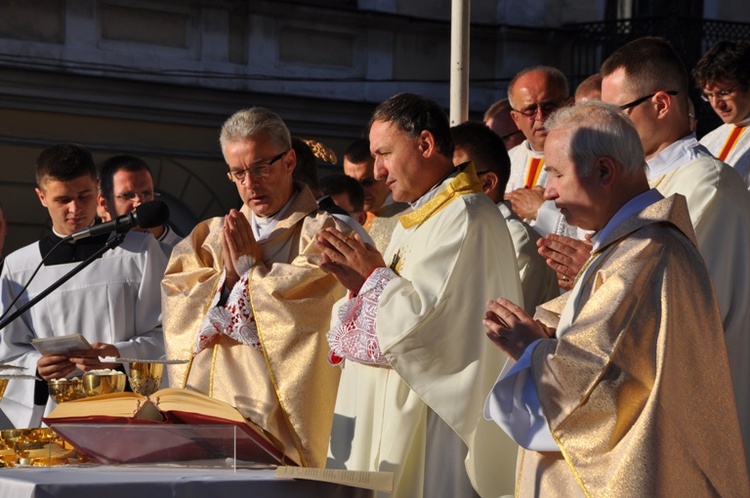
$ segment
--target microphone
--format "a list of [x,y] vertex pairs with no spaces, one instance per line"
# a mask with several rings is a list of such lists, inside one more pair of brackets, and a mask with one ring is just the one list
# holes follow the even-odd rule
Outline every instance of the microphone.
[[169,218],[169,209],[167,204],[159,200],[155,200],[140,205],[136,207],[135,211],[119,216],[108,222],[103,223],[91,226],[66,237],[65,240],[76,240],[99,235],[111,232],[123,233],[128,231],[135,227],[146,228],[152,228],[160,226],[166,223]]

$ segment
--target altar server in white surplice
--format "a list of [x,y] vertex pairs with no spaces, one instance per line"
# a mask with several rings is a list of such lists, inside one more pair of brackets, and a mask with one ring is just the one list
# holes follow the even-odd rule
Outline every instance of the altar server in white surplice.
[[516,445],[481,417],[483,398],[506,359],[483,339],[482,317],[484,306],[494,291],[522,299],[514,250],[502,215],[482,190],[472,164],[452,166],[453,143],[447,118],[438,104],[413,94],[398,94],[379,105],[371,119],[369,137],[377,178],[384,178],[396,201],[410,203],[414,211],[400,218],[384,258],[376,250],[329,228],[318,234],[326,265],[350,291],[349,299],[341,304],[329,338],[332,362],[343,366],[331,437],[328,467],[355,470],[395,472],[395,498],[495,496],[513,492]]
[[748,125],[750,125],[750,40],[724,40],[713,46],[698,62],[692,72],[697,85],[701,91],[703,100],[708,102],[724,124],[707,134],[701,139],[701,143],[707,147],[711,153],[734,168],[750,188],[750,133]]
[[[101,363],[99,357],[124,357],[154,359],[164,356],[164,348],[161,328],[160,283],[167,261],[156,239],[147,233],[129,232],[119,247],[107,251],[87,267],[7,326],[0,333],[0,362],[22,366],[43,380],[11,380],[0,407],[14,426],[18,428],[40,426],[42,416],[53,408],[54,402],[48,399],[46,380],[77,376],[90,369],[113,368],[118,365]],[[55,246],[62,238],[85,229],[95,223],[97,204],[97,182],[95,165],[89,152],[79,145],[62,144],[45,149],[37,159],[36,176],[38,186],[36,193],[52,219],[52,234],[9,255],[6,259],[0,280],[1,312],[7,311],[16,297],[20,296],[12,311],[35,297],[82,261],[104,246],[110,234],[85,238]],[[93,350],[68,354],[41,356],[31,345],[31,339],[80,333],[92,344]],[[22,291],[45,254],[47,259],[26,291]]]
[[633,122],[638,132],[645,151],[648,168],[647,174],[650,185],[666,197],[678,193],[685,196],[700,252],[705,261],[714,286],[723,322],[730,366],[746,454],[750,455],[750,318],[750,264],[750,195],[737,171],[710,155],[690,131],[688,117],[688,82],[687,73],[678,55],[663,39],[643,38],[623,46],[602,64],[602,100],[620,106]]

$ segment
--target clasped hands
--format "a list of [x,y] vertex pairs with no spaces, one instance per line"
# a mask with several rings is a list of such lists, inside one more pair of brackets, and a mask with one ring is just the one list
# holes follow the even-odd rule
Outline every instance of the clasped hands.
[[383,258],[379,251],[370,244],[363,243],[359,237],[353,233],[345,234],[335,228],[328,227],[320,231],[317,237],[317,245],[322,254],[322,268],[331,273],[349,290],[354,293],[358,293],[364,282],[374,269],[386,266]]
[[261,258],[261,254],[260,247],[255,238],[250,223],[245,215],[235,209],[231,209],[225,217],[222,233],[222,259],[226,273],[225,287],[231,290],[239,280],[241,276],[238,271],[239,259],[244,256],[250,256],[254,261]]
[[546,236],[537,240],[538,252],[546,260],[546,264],[556,272],[558,281],[558,286],[567,291],[572,289],[576,277],[583,266],[590,256],[593,245],[590,241],[590,235],[587,235],[584,241],[564,236],[549,234]]
[[483,325],[488,329],[486,333],[490,340],[515,360],[519,359],[530,344],[539,339],[546,339],[554,337],[555,329],[546,326],[538,320],[534,320],[524,309],[503,298],[487,302],[487,311],[483,320]]

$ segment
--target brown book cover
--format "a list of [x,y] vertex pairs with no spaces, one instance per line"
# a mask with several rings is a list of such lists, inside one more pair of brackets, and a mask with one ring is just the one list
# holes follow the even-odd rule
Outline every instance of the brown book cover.
[[[43,421],[81,452],[98,463],[136,463],[214,459],[219,455],[224,457],[236,455],[239,461],[267,464],[298,465],[285,455],[273,438],[256,425],[246,419],[231,405],[194,391],[183,389],[167,388],[146,397],[132,392],[115,393],[61,403]],[[236,431],[225,428],[236,427]]]

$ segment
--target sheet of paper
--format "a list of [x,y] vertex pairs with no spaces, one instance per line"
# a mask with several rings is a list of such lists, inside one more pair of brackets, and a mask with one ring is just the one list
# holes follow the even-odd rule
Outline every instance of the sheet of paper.
[[351,471],[345,470],[302,467],[280,466],[276,469],[275,476],[279,477],[303,479],[318,481],[328,482],[389,493],[393,491],[393,472],[385,472]]
[[31,343],[33,347],[43,355],[62,354],[71,351],[93,349],[88,341],[80,334],[67,335],[47,338],[40,338],[32,339]]
[[164,364],[168,365],[173,364],[184,364],[190,361],[187,359],[146,359],[128,358],[119,357],[112,359],[112,363],[113,362],[126,364],[136,362],[158,364]]

